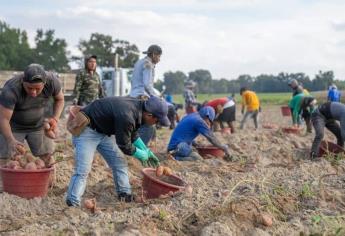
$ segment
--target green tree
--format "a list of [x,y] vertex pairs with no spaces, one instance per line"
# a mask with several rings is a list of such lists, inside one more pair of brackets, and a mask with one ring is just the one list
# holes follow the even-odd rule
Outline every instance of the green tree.
[[329,85],[333,83],[334,79],[334,75],[333,71],[327,71],[325,72],[319,71],[319,73],[315,75],[315,77],[313,81],[314,88],[312,89],[317,90],[327,90]]
[[88,55],[97,55],[97,64],[101,66],[115,66],[115,53],[119,54],[119,59],[118,63],[119,67],[126,68],[132,68],[139,57],[139,51],[136,45],[128,43],[128,41],[116,39],[117,40],[113,40],[112,36],[98,33],[92,33],[89,40],[80,40],[78,47],[81,51],[84,57]]
[[41,28],[37,32],[35,39],[36,47],[34,51],[35,58],[33,62],[41,64],[45,67],[46,70],[52,70],[60,72],[64,72],[69,70],[70,68],[68,64],[68,60],[67,55],[69,54],[67,50],[67,44],[65,40],[54,37],[54,30],[48,30],[44,32]]
[[183,72],[179,71],[174,72],[170,71],[163,74],[164,85],[166,86],[166,92],[171,94],[175,94],[182,93],[184,89],[184,81],[187,80],[187,77]]
[[19,29],[12,28],[4,22],[0,21],[0,70],[23,70],[27,65],[31,63],[32,57],[32,51],[28,43],[28,39],[26,31],[22,31]]
[[195,81],[197,84],[198,92],[203,93],[209,93],[211,92],[210,89],[212,81],[212,77],[211,73],[207,70],[201,69],[196,70],[191,72],[189,72],[189,79]]

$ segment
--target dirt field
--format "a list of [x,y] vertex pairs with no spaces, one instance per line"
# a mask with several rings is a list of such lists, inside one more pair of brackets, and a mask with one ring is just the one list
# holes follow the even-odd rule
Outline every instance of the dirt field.
[[[47,198],[27,200],[4,193],[0,195],[0,235],[180,235],[296,235],[345,235],[345,162],[343,158],[325,158],[318,162],[312,162],[307,158],[313,135],[304,135],[284,134],[280,129],[270,130],[261,128],[255,131],[250,120],[246,129],[230,135],[217,133],[221,140],[229,145],[236,159],[231,162],[215,158],[194,162],[178,162],[171,160],[163,160],[162,164],[171,168],[191,186],[193,191],[178,193],[171,197],[135,203],[124,203],[117,200],[114,190],[111,174],[100,157],[96,156],[89,178],[84,198],[96,198],[100,211],[93,213],[84,208],[68,208],[63,200],[73,169],[73,160],[59,163],[57,167],[57,183],[50,189]],[[273,123],[284,127],[290,122],[290,118],[283,118],[278,107],[264,108],[260,123]],[[141,165],[134,159],[128,156],[131,182],[135,194],[140,196],[142,192],[141,183]],[[56,147],[67,157],[74,155],[69,135],[61,132],[62,137]],[[164,159],[164,153],[171,131],[163,129],[158,132],[158,149],[163,151],[158,155]],[[269,222],[271,218],[274,223],[270,226],[264,226]],[[327,134],[327,139],[334,140],[333,136]],[[199,139],[199,143],[205,143],[204,139]],[[261,220],[264,214],[266,221]]]

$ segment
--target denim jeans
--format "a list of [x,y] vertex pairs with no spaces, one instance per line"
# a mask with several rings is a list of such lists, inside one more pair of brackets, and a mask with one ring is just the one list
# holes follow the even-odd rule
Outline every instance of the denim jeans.
[[76,206],[80,205],[81,198],[85,190],[87,182],[87,178],[92,166],[95,151],[97,150],[103,157],[112,170],[115,187],[117,193],[125,192],[126,193],[131,194],[131,187],[129,183],[128,170],[128,166],[127,161],[124,155],[117,145],[114,136],[110,137],[104,134],[98,132],[88,127],[86,127],[84,131],[77,137],[73,137],[73,144],[75,148],[75,167],[73,176],[71,177],[66,200],[69,200],[72,204]]
[[182,142],[178,144],[174,155],[175,159],[179,161],[191,161],[202,160],[203,158],[196,152],[194,152],[191,145],[185,142]]
[[156,130],[155,126],[151,126],[146,124],[144,124],[140,126],[138,130],[138,133],[140,137],[146,146],[147,145],[148,145],[150,141],[150,140],[154,138],[156,134]]

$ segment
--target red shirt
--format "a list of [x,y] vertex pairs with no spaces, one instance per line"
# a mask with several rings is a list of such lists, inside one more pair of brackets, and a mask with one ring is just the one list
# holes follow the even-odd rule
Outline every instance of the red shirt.
[[216,111],[217,106],[220,105],[223,107],[229,100],[227,97],[223,97],[225,98],[220,98],[212,100],[207,103],[206,102],[206,106],[210,106],[214,108]]

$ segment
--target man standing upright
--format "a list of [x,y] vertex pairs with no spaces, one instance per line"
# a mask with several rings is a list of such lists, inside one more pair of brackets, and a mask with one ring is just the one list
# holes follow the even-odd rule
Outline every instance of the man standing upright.
[[131,90],[130,95],[131,97],[140,98],[146,100],[151,96],[160,96],[160,93],[154,89],[153,83],[154,85],[155,67],[157,63],[159,63],[162,54],[162,50],[160,46],[156,45],[150,45],[147,51],[142,53],[147,54],[147,56],[137,61],[134,66],[133,74],[131,82]]
[[185,108],[186,114],[188,114],[196,112],[196,106],[198,105],[195,94],[194,95],[193,89],[195,88],[196,84],[195,82],[190,80],[185,83],[185,88],[183,96],[185,101]]
[[73,103],[81,106],[84,106],[99,98],[103,98],[105,96],[98,73],[96,72],[97,62],[97,56],[93,55],[85,58],[85,68],[80,71],[76,77],[74,92],[75,98]]
[[[157,96],[157,97],[161,95],[154,87],[155,66],[160,60],[162,54],[162,50],[160,46],[156,45],[150,45],[146,52],[142,52],[147,55],[147,56],[137,61],[134,66],[133,74],[131,82],[131,86],[130,97],[137,98],[143,100],[148,100],[149,97],[153,96]],[[150,140],[154,138],[156,129],[154,127],[143,124],[138,131],[139,135],[143,141],[147,146]]]

